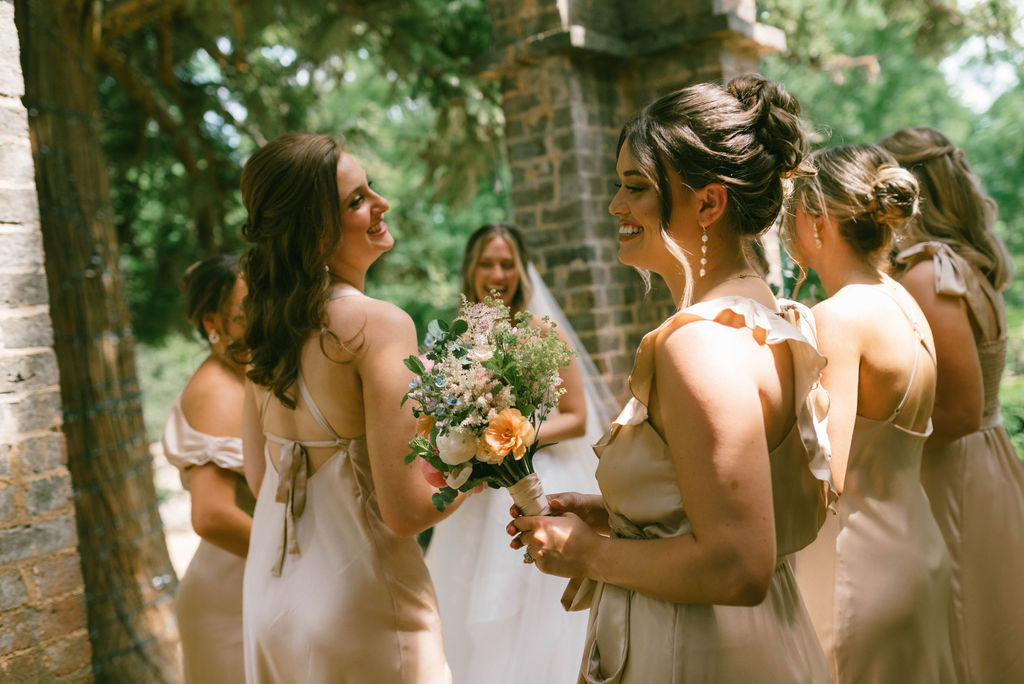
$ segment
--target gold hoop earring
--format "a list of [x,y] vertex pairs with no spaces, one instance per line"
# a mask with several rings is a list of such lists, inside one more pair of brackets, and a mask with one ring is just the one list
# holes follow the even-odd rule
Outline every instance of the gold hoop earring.
[[707,255],[708,248],[707,243],[708,243],[707,226],[701,225],[702,232],[701,239],[702,242],[701,247],[701,253],[699,275],[702,279],[706,275]]

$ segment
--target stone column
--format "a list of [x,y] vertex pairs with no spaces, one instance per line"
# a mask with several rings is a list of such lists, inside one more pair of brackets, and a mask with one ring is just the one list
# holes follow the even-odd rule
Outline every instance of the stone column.
[[524,229],[534,260],[610,387],[621,399],[626,393],[626,380],[639,339],[669,314],[673,307],[667,291],[655,277],[655,289],[647,295],[639,274],[617,261],[617,221],[606,211],[615,186],[615,153],[620,127],[632,114],[659,95],[695,82],[722,81],[757,68],[759,55],[785,44],[780,31],[755,23],[754,0],[694,0],[684,3],[671,0],[487,0],[496,52],[484,74],[501,80],[516,223]]
[[50,316],[32,155],[26,112],[20,100],[24,90],[19,57],[19,45],[11,0],[0,0],[0,237],[0,485],[0,682],[92,682],[91,655],[71,485],[61,424],[61,398]]

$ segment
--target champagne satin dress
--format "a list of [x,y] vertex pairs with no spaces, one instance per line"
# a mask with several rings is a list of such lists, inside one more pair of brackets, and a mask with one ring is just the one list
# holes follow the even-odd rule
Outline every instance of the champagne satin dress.
[[[322,435],[281,436],[266,432],[265,473],[257,499],[243,591],[246,683],[252,684],[442,684],[450,682],[434,589],[415,538],[398,538],[382,520],[376,497],[365,437],[343,438],[328,424],[306,386],[300,371],[297,383],[300,396],[296,411],[308,411],[322,430]],[[335,447],[334,454],[312,472],[306,447]],[[280,444],[280,465],[276,468],[270,457],[269,442]],[[362,296],[354,287],[338,287],[334,296]],[[272,399],[267,392],[261,416]]]
[[1002,423],[999,401],[999,386],[1007,354],[1007,326],[1003,299],[986,277],[945,243],[928,241],[901,252],[897,259],[908,266],[927,259],[932,260],[935,290],[938,294],[963,299],[975,332],[985,394],[981,429],[945,445],[925,448],[921,477],[935,517],[951,555],[953,576],[950,626],[954,658],[961,683],[1024,682],[1024,593],[1020,585],[1024,570],[1024,467]]
[[[654,374],[654,344],[659,335],[694,321],[712,321],[735,328],[747,328],[758,344],[788,345],[793,357],[795,423],[785,438],[769,453],[774,503],[778,560],[765,601],[757,606],[688,605],[667,602],[613,585],[585,580],[572,580],[562,600],[568,609],[591,609],[579,684],[690,684],[695,682],[724,684],[757,682],[768,684],[825,683],[829,681],[824,656],[805,609],[792,572],[788,556],[813,540],[823,515],[830,473],[808,396],[825,362],[809,339],[781,315],[748,298],[726,297],[696,304],[672,316],[642,341],[629,383],[633,395],[595,449],[600,458],[597,474],[614,536],[639,539],[665,538],[692,533],[677,483],[674,462],[666,444],[647,420],[647,404]],[[806,308],[793,305],[794,309],[809,318]]]
[[[834,684],[952,684],[956,682],[948,626],[948,607],[951,588],[950,558],[920,482],[922,448],[932,428],[919,433],[895,424],[900,414],[924,394],[912,392],[920,363],[933,363],[933,354],[912,318],[907,317],[917,336],[915,366],[900,404],[885,421],[856,416],[843,490],[836,505],[838,515],[829,515],[815,542],[795,556],[798,581],[826,654]],[[847,285],[877,290],[878,286]]]
[[[242,628],[242,581],[245,559],[220,548],[205,540],[201,540],[174,597],[176,613],[182,649],[185,683],[192,684],[212,681],[223,682],[242,682],[244,678]],[[240,438],[211,436],[197,431],[190,426],[182,412],[180,394],[169,414],[163,433],[163,444],[166,459],[180,470],[183,487],[189,489],[189,467],[213,464],[236,475],[236,505],[251,515],[254,501],[242,474],[242,442]]]

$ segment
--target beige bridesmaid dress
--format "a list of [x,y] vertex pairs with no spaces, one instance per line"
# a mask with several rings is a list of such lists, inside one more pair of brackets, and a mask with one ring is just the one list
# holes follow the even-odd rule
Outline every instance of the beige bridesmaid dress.
[[837,684],[939,684],[956,682],[948,628],[948,606],[951,588],[950,559],[920,482],[922,448],[931,430],[919,433],[895,424],[898,416],[909,406],[919,363],[932,363],[933,354],[911,317],[907,316],[917,335],[915,366],[903,399],[886,421],[856,416],[843,491],[836,505],[838,515],[829,515],[815,542],[796,555],[796,576],[828,659],[833,681]]
[[[275,469],[267,444],[265,451],[266,470],[257,499],[243,591],[246,681],[250,684],[433,684],[450,682],[434,589],[415,538],[398,538],[382,520],[375,493],[365,437],[343,438],[327,423],[304,382],[300,368],[297,384],[301,398],[295,411],[307,410],[324,433],[318,439],[292,438],[265,433],[266,440],[281,445],[280,467]],[[333,455],[312,473],[306,447],[336,447]],[[354,288],[337,289],[335,296],[360,296]]]
[[821,444],[807,397],[825,362],[808,339],[781,315],[748,298],[726,297],[696,304],[672,316],[641,342],[629,384],[633,395],[595,449],[600,459],[597,474],[614,537],[645,539],[689,535],[691,529],[679,491],[673,459],[665,442],[647,420],[647,404],[654,373],[654,343],[657,336],[694,321],[706,320],[737,328],[747,328],[760,344],[787,344],[792,354],[794,369],[794,399],[797,419],[786,438],[769,452],[774,502],[778,560],[765,601],[756,607],[680,604],[663,601],[613,585],[573,579],[562,600],[569,609],[591,608],[587,639],[579,680],[583,684],[626,684],[757,683],[770,684],[826,683],[829,679],[824,656],[806,612],[792,572],[788,556],[814,539],[824,510],[826,486],[830,479],[826,453]]
[[[178,589],[175,598],[175,612],[178,623],[186,684],[209,682],[239,683],[244,681],[242,622],[242,581],[245,559],[222,549],[205,540],[201,540]],[[180,470],[182,483],[185,489],[189,488],[189,468],[211,463],[236,475],[236,504],[251,515],[254,501],[242,474],[242,442],[240,438],[211,436],[197,431],[190,426],[182,412],[179,395],[169,414],[163,433],[163,444],[166,459]]]
[[1002,423],[998,392],[1007,352],[1007,326],[1002,295],[996,292],[986,277],[944,243],[928,241],[900,253],[899,260],[909,266],[921,260],[932,259],[936,293],[964,299],[976,336],[978,355],[983,377],[984,403],[981,429],[943,446],[925,448],[921,479],[951,556],[953,577],[950,625],[953,653],[959,677],[964,684],[1008,682],[1024,682],[1024,590],[1020,589],[1024,571],[1024,468]]

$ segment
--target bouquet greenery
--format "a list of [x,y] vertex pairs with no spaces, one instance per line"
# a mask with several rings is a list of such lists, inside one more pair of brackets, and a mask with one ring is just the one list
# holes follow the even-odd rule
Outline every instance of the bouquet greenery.
[[536,438],[541,425],[564,392],[558,371],[571,363],[574,353],[555,331],[556,325],[546,317],[537,322],[530,312],[522,312],[511,318],[509,309],[492,297],[473,305],[463,297],[457,318],[450,324],[437,320],[429,324],[425,355],[406,358],[405,365],[416,374],[403,401],[415,400],[412,410],[417,420],[417,435],[411,442],[406,464],[418,457],[425,462],[429,480],[439,488],[432,501],[441,511],[462,492],[484,484],[492,488],[507,487],[521,510],[530,515],[547,513],[546,498],[533,468],[533,455],[550,444],[539,444]]

